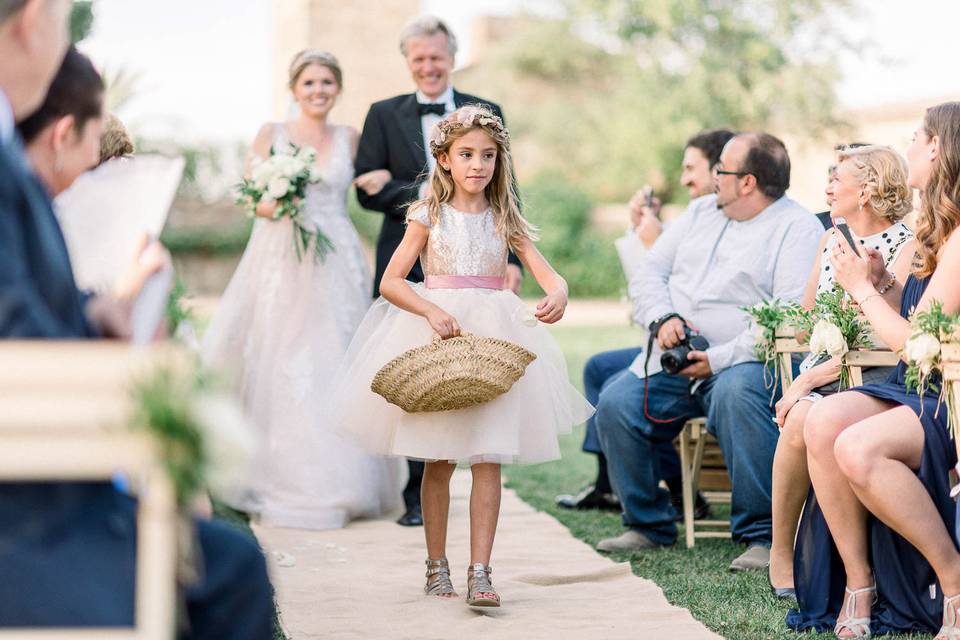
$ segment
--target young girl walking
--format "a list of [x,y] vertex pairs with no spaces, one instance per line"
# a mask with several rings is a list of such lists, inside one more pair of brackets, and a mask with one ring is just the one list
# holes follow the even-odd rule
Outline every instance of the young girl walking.
[[[381,297],[368,312],[348,350],[337,394],[341,404],[338,422],[374,452],[423,459],[426,463],[421,492],[427,550],[425,594],[442,598],[457,597],[445,552],[449,503],[449,483],[457,463],[470,465],[473,481],[470,503],[470,560],[467,579],[467,605],[497,607],[501,601],[491,582],[490,558],[498,520],[501,494],[500,465],[504,463],[536,463],[559,458],[557,436],[589,417],[594,410],[569,383],[563,355],[550,334],[536,321],[551,324],[561,319],[567,304],[567,285],[534,246],[535,230],[520,214],[507,132],[501,120],[485,107],[468,104],[441,120],[431,132],[430,151],[437,161],[425,197],[409,206],[405,236],[393,255],[381,283]],[[460,335],[461,330],[515,342],[538,356],[510,391],[486,403],[461,410],[430,413],[406,413],[369,390],[373,377],[383,365],[410,348],[427,344],[436,333],[444,339]],[[502,284],[510,248],[516,253],[546,294],[533,311]],[[411,284],[404,279],[419,255],[426,276],[423,284]]]

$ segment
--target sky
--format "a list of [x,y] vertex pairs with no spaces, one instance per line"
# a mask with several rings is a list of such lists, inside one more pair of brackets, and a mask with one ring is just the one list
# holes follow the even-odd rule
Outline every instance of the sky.
[[[272,4],[275,0],[96,0],[94,32],[81,46],[108,75],[121,68],[138,76],[135,95],[118,113],[137,131],[145,134],[172,135],[201,140],[243,140],[271,115]],[[862,12],[842,27],[852,36],[868,35],[877,47],[865,58],[849,55],[839,61],[843,72],[838,89],[842,106],[858,107],[925,98],[938,99],[951,96],[960,97],[960,74],[956,67],[960,51],[955,25],[960,24],[960,0],[863,0]],[[468,35],[472,18],[481,13],[512,14],[523,4],[517,0],[422,0],[422,9],[446,19],[461,37],[461,62],[470,59]]]

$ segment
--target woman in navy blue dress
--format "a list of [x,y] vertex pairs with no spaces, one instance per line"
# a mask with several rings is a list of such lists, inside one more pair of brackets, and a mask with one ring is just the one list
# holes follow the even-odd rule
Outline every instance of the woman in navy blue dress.
[[[787,623],[798,629],[834,630],[839,638],[862,638],[876,633],[939,630],[936,640],[960,639],[957,611],[960,607],[960,556],[951,533],[956,508],[949,496],[949,471],[957,461],[955,446],[949,435],[946,407],[938,407],[935,392],[921,398],[904,386],[905,365],[901,363],[886,383],[864,386],[823,399],[810,410],[804,431],[813,490],[798,535],[795,571],[799,611],[791,613]],[[916,233],[917,255],[913,272],[899,292],[870,250],[864,257],[856,256],[845,242],[839,242],[832,257],[836,279],[858,304],[881,340],[894,350],[900,350],[912,331],[907,318],[912,309],[928,309],[932,300],[942,301],[946,313],[960,311],[960,233],[954,233],[960,223],[960,102],[950,102],[929,109],[907,152],[910,185],[921,190],[922,202]],[[890,302],[901,299],[899,314]]]

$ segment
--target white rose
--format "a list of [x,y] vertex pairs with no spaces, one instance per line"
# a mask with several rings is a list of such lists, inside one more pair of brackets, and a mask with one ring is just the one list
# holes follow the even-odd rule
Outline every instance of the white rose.
[[530,327],[534,327],[538,325],[538,320],[533,311],[529,308],[525,308],[522,317],[521,322],[526,326]]
[[317,183],[322,181],[322,176],[320,168],[313,164],[309,170],[309,182],[313,183]]
[[[911,362],[918,362],[921,366],[921,370],[926,374],[931,370],[936,358],[940,355],[941,349],[941,345],[938,339],[934,336],[928,333],[915,333],[906,342],[904,346],[904,356]],[[926,371],[923,370],[926,365]]]
[[234,399],[224,394],[205,394],[194,400],[190,407],[190,413],[202,430],[204,451],[207,459],[207,483],[211,493],[219,496],[228,495],[237,490],[241,482],[247,477],[257,444],[255,432]]
[[280,176],[271,179],[267,186],[267,194],[276,201],[286,196],[290,189],[290,182],[287,178]]
[[303,162],[307,164],[313,163],[316,158],[316,153],[312,146],[304,146],[299,148],[297,152],[296,157]]
[[849,348],[839,328],[834,324],[826,320],[819,320],[815,325],[810,340],[810,349],[812,353],[826,353],[831,356],[841,356],[847,352]]

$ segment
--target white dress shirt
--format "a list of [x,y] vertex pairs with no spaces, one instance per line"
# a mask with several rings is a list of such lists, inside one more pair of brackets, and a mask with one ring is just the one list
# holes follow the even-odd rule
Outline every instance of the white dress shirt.
[[14,136],[15,122],[12,107],[5,93],[0,88],[0,145],[7,142]]
[[[711,194],[692,201],[685,213],[668,227],[647,254],[642,266],[630,279],[629,292],[637,323],[645,327],[669,312],[678,313],[701,333],[711,345],[707,352],[710,366],[714,374],[737,364],[756,360],[749,315],[742,309],[764,300],[798,301],[801,297],[824,229],[815,216],[787,197],[779,198],[751,220],[740,222],[728,218],[716,205],[716,196]],[[660,371],[660,349],[655,340],[649,363],[649,375]],[[642,353],[629,368],[633,373],[642,378],[646,353]]]
[[[432,172],[436,162],[430,151],[430,132],[433,126],[440,121],[442,117],[432,113],[421,115],[421,129],[428,169]],[[456,110],[452,85],[448,85],[447,89],[434,101],[429,98],[419,90],[415,93],[418,104],[428,104],[439,103],[445,105],[445,116]]]

